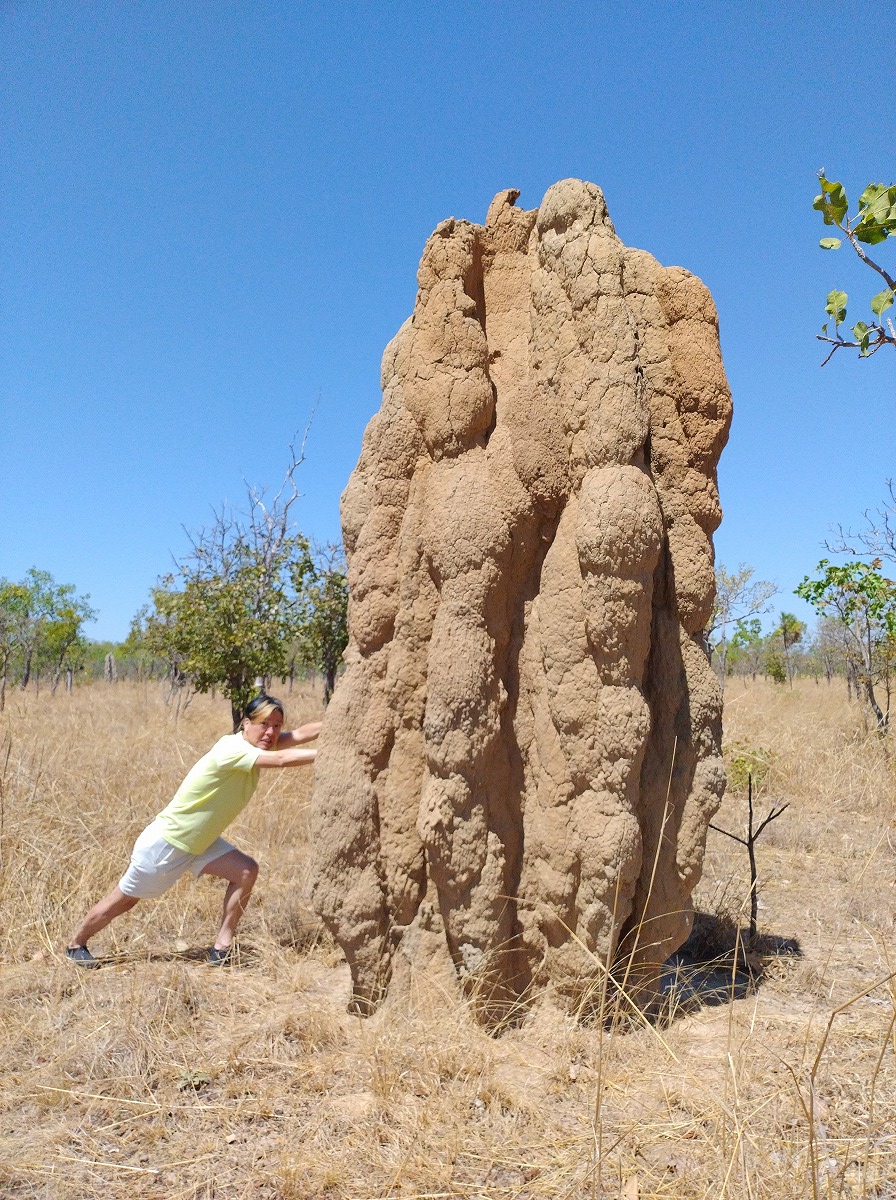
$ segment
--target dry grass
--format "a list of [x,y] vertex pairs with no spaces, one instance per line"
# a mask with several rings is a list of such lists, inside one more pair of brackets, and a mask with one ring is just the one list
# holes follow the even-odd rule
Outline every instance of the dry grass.
[[[60,959],[60,947],[83,910],[119,877],[134,835],[169,797],[185,770],[227,726],[227,705],[198,697],[175,724],[154,687],[99,685],[56,698],[13,695],[0,730],[2,791],[0,1099],[0,1197],[92,1198],[397,1198],[519,1200],[613,1197],[896,1198],[896,989],[883,981],[893,969],[892,834],[896,781],[882,741],[868,734],[840,688],[803,683],[790,690],[759,684],[729,688],[726,734],[734,755],[763,748],[771,763],[759,815],[774,798],[792,806],[759,841],[765,972],[747,998],[673,1012],[666,1024],[614,1030],[578,1023],[544,1001],[520,1027],[494,1039],[477,1028],[451,986],[409,968],[382,1011],[366,1023],[345,1014],[349,978],[343,960],[301,903],[310,776],[297,770],[266,780],[232,836],[262,862],[263,875],[242,931],[243,970],[211,971],[199,959],[216,925],[220,884],[183,882],[164,900],[139,906],[97,939],[94,949],[112,958],[104,970],[81,974]],[[743,848],[713,832],[697,901],[718,936],[743,923],[747,872]],[[717,823],[741,833],[744,797],[731,795]],[[294,696],[289,716],[298,721],[316,714],[319,697]]]

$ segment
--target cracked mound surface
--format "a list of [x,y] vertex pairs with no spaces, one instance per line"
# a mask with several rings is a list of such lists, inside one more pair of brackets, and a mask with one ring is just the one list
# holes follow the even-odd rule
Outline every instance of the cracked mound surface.
[[613,970],[644,1005],[653,993],[660,965],[688,935],[691,893],[699,878],[707,826],[722,796],[721,699],[701,641],[714,596],[712,534],[721,519],[715,471],[730,425],[731,401],[720,355],[716,307],[701,280],[620,243],[596,185],[568,179],[550,188],[537,212],[515,209],[516,191],[499,192],[482,227],[451,218],[438,226],[422,253],[414,312],[384,352],[382,407],[366,429],[362,454],[341,501],[350,590],[350,645],[321,738],[312,811],[312,902],[347,954],[357,1011],[370,1011],[387,989],[399,945],[412,956],[442,945],[487,1014],[547,985],[577,1005]]

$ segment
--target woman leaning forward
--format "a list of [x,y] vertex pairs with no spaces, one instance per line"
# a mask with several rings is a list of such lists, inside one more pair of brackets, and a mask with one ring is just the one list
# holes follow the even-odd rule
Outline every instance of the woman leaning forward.
[[227,881],[221,923],[207,959],[213,966],[230,961],[236,928],[245,910],[258,874],[258,863],[220,836],[249,803],[257,785],[260,769],[300,766],[314,762],[317,750],[299,748],[319,735],[321,722],[312,722],[290,731],[283,731],[284,707],[278,699],[262,694],[246,705],[240,731],[223,737],[192,767],[170,803],[140,835],[134,846],[130,865],[116,887],[87,913],[73,934],[65,952],[70,962],[88,968],[100,965],[88,948],[88,941],[114,919],[133,908],[139,900],[160,897],[186,872],[215,876]]

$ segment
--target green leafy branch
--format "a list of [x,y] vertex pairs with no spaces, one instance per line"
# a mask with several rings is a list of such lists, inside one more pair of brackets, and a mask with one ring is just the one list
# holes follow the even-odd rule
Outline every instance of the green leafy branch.
[[819,579],[805,578],[794,592],[825,615],[832,615],[844,622],[849,622],[859,618],[878,622],[889,636],[896,636],[896,584],[880,574],[881,560],[877,559],[868,564],[855,560],[840,566],[832,565],[826,560],[821,561],[816,568],[823,573]]
[[[858,349],[860,357],[869,357],[885,345],[896,345],[896,329],[891,318],[882,316],[893,304],[896,297],[896,279],[869,256],[863,246],[880,244],[896,232],[896,186],[873,183],[866,187],[859,199],[857,213],[849,217],[849,201],[841,183],[827,180],[823,170],[818,174],[822,192],[814,199],[813,208],[821,213],[825,224],[839,229],[863,263],[878,273],[887,285],[871,299],[870,306],[876,322],[857,321],[851,330],[854,340],[845,339],[840,329],[846,319],[848,294],[836,288],[828,294],[825,310],[834,321],[833,337],[829,333],[829,322],[824,324],[818,339],[831,345],[832,349],[822,365],[826,364],[837,350],[845,347]],[[826,250],[838,250],[842,244],[843,238],[833,236],[820,239],[820,247]]]
[[889,724],[889,686],[887,690],[887,711],[882,710],[875,694],[875,683],[881,676],[881,661],[896,640],[896,583],[880,574],[881,562],[879,558],[868,563],[853,560],[843,565],[833,565],[827,560],[822,560],[815,569],[821,574],[816,578],[805,577],[795,593],[813,606],[820,615],[837,621],[844,630],[858,681],[862,684],[867,702],[875,716],[880,732],[886,731]]

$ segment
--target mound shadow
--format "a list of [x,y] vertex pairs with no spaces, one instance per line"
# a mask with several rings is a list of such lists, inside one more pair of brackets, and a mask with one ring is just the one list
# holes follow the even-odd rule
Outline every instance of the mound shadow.
[[751,995],[759,988],[770,962],[779,958],[802,958],[803,951],[797,938],[762,932],[751,942],[749,932],[729,916],[696,911],[690,937],[665,964],[661,983],[664,1007],[669,1015],[722,1005]]

